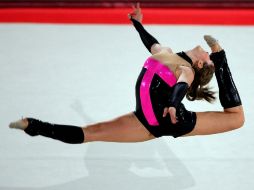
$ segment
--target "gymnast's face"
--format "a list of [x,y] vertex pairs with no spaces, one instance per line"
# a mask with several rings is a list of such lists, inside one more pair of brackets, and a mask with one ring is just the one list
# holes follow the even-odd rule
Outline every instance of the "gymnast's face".
[[214,65],[210,58],[209,53],[203,49],[200,45],[199,45],[195,47],[194,50],[195,51],[196,51],[198,60],[192,64],[197,68],[202,69],[205,64],[210,65]]

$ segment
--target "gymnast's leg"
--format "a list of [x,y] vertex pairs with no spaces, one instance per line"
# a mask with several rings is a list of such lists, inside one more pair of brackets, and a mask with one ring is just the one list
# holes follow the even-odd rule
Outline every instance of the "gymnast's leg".
[[220,102],[225,111],[219,112],[201,112],[197,113],[197,121],[194,130],[190,133],[185,136],[202,135],[207,135],[211,134],[220,133],[232,130],[237,129],[243,126],[244,122],[244,114],[242,104],[237,90],[235,85],[230,71],[228,65],[225,52],[218,43],[215,39],[210,36],[205,36],[205,39],[210,47],[211,47],[212,53],[210,56],[211,59],[214,63],[215,69],[215,73],[219,89],[219,96]]
[[63,142],[71,144],[78,144],[86,142],[100,141],[115,142],[141,142],[153,139],[155,137],[149,133],[142,125],[133,113],[128,114],[124,115],[110,121],[101,122],[83,127],[64,125],[54,124],[46,122],[31,118],[26,118],[10,124],[10,128],[15,128],[23,130],[30,136],[37,136],[39,135],[62,141]]
[[140,122],[137,118],[133,113],[130,113],[116,118],[112,120],[104,122],[101,122],[84,127],[83,129],[85,136],[85,142],[99,141],[112,142],[141,142],[150,140],[155,138]]
[[71,144],[79,144],[84,142],[84,136],[82,128],[74,126],[67,125],[51,124],[53,123],[44,122],[40,120],[32,118],[26,118],[24,119],[10,123],[9,127],[24,130],[24,132],[31,136],[36,136],[40,135],[43,136],[62,141],[63,142]]

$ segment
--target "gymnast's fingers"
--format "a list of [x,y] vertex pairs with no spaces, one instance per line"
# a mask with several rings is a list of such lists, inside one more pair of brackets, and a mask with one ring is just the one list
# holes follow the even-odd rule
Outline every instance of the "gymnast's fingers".
[[169,116],[170,114],[171,121],[174,125],[177,121],[176,116],[176,109],[174,107],[170,107],[168,110]]
[[168,108],[166,108],[168,107],[164,108],[163,117],[167,117],[166,116],[168,113]]

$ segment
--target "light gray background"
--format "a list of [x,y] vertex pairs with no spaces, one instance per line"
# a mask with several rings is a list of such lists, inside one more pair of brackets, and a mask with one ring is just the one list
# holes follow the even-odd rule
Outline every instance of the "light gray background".
[[[202,39],[203,34],[211,34],[217,37],[226,50],[230,67],[243,102],[246,118],[244,127],[235,131],[217,135],[181,138],[175,139],[168,136],[148,142],[131,144],[103,143],[99,142],[79,145],[71,145],[41,137],[31,138],[21,131],[8,129],[8,124],[12,121],[28,116],[55,123],[69,124],[81,126],[95,122],[110,119],[134,110],[135,104],[134,85],[143,63],[149,54],[142,44],[134,28],[130,25],[51,25],[29,24],[0,24],[0,152],[0,189],[33,189],[66,190],[73,189],[100,190],[111,189],[109,190],[127,189],[137,190],[144,189],[149,190],[156,189],[227,190],[250,189],[254,188],[253,117],[254,102],[253,97],[253,71],[254,27],[213,26],[147,25],[147,30],[157,38],[161,44],[169,46],[176,52],[190,49],[199,44],[210,50]],[[184,100],[186,107],[193,111],[222,110],[218,100],[213,105],[201,101],[191,102]],[[211,86],[217,91],[216,81],[212,80]]]

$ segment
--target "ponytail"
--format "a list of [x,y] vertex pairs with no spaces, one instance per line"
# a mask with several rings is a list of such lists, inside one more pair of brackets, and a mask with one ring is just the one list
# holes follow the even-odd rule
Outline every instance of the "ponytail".
[[202,69],[198,69],[194,67],[195,73],[194,80],[188,90],[186,94],[186,98],[191,101],[198,100],[203,100],[203,99],[211,103],[216,99],[215,96],[215,92],[211,91],[211,88],[206,85],[211,81],[214,71],[214,67],[212,65],[204,64],[203,68]]

